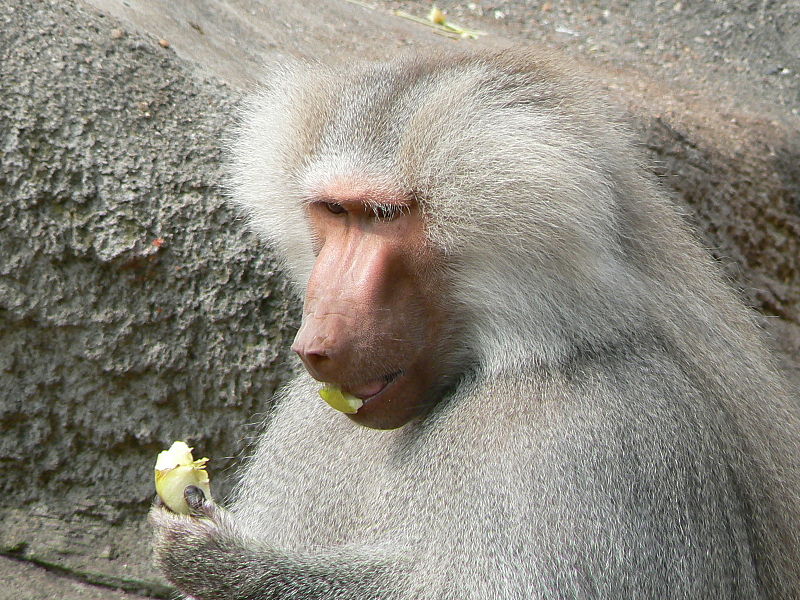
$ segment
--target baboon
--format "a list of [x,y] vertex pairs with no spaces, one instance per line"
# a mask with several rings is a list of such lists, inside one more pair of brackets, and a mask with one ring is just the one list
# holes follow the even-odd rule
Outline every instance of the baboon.
[[[287,67],[247,103],[231,146],[231,194],[282,258],[304,304],[303,323],[293,346],[307,369],[282,392],[227,509],[186,488],[193,515],[176,515],[157,505],[151,512],[159,567],[183,593],[198,599],[445,599],[668,598],[783,599],[800,597],[798,417],[787,387],[776,374],[749,312],[729,289],[667,195],[649,175],[624,122],[585,78],[554,56],[523,51],[450,54],[424,52],[339,68],[299,64]],[[318,399],[320,381],[335,384],[364,403],[353,415],[340,414]]]

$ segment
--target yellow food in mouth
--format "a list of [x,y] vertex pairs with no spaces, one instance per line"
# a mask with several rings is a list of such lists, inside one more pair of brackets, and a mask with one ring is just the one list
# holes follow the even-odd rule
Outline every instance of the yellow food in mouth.
[[192,450],[184,441],[175,441],[169,449],[159,453],[155,467],[155,485],[157,493],[166,506],[175,513],[184,514],[190,514],[190,509],[184,498],[184,492],[185,488],[192,485],[201,489],[207,500],[211,500],[209,477],[205,469],[205,463],[210,459],[204,458],[193,460]]
[[320,397],[329,405],[336,410],[348,414],[355,414],[363,404],[362,400],[352,395],[342,391],[339,387],[331,384],[325,384],[319,391]]

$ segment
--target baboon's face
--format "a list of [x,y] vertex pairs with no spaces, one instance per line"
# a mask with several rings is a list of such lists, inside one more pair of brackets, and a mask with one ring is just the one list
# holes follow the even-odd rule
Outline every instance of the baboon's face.
[[316,260],[307,287],[302,325],[293,345],[310,374],[319,381],[336,384],[344,391],[362,400],[365,404],[350,418],[369,427],[387,429],[404,425],[433,401],[435,387],[440,378],[441,328],[443,317],[441,308],[442,283],[436,275],[441,253],[427,243],[424,220],[419,207],[413,199],[379,193],[359,181],[332,182],[306,206],[314,241]]

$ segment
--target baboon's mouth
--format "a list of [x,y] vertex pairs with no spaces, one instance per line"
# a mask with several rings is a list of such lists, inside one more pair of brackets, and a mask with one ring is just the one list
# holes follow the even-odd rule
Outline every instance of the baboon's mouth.
[[402,375],[402,369],[391,374],[385,376],[380,379],[361,385],[351,388],[344,389],[342,390],[366,402],[368,402],[384,392],[394,381]]

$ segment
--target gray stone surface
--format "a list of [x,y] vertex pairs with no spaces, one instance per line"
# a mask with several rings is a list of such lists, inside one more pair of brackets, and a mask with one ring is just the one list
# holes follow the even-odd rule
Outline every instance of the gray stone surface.
[[354,57],[381,58],[414,44],[452,44],[452,40],[438,36],[425,28],[406,20],[395,18],[375,4],[350,0],[320,0],[301,2],[293,0],[152,0],[84,0],[89,4],[118,18],[135,28],[168,41],[178,56],[188,59],[200,72],[211,73],[237,87],[248,88],[261,79],[264,71],[292,56],[329,62],[346,61]]
[[220,83],[199,77],[153,38],[118,33],[119,24],[71,2],[0,2],[0,289],[0,520],[0,551],[91,574],[90,580],[164,591],[149,563],[145,515],[153,492],[152,467],[156,453],[176,439],[188,439],[202,454],[214,457],[211,468],[220,497],[229,486],[231,457],[238,455],[277,385],[286,377],[293,320],[285,281],[275,273],[276,265],[227,206],[219,189],[222,140],[237,94]]
[[0,556],[0,600],[143,600],[148,597],[107,586],[99,586],[86,583],[68,573],[61,573],[38,566],[26,561],[7,558]]
[[[396,2],[369,4],[345,1],[231,0],[0,0],[0,439],[0,555],[0,579],[15,583],[0,590],[0,598],[121,598],[127,593],[167,598],[171,593],[149,563],[149,532],[144,518],[152,493],[152,464],[158,450],[183,437],[208,457],[216,496],[224,497],[239,457],[263,418],[273,391],[288,375],[296,306],[267,249],[246,232],[220,191],[223,140],[236,100],[266,66],[293,56],[335,61],[357,56],[381,57],[418,44],[503,46],[520,34],[533,38],[532,20],[521,31],[512,24],[524,21],[523,2],[513,2],[511,26],[496,18],[491,35],[475,43],[448,39],[425,27],[391,15]],[[764,314],[788,373],[800,381],[800,136],[791,105],[719,104],[713,76],[691,91],[628,71],[588,63],[584,46],[566,44],[563,50],[597,77],[612,98],[630,112],[660,176],[673,190],[746,298]],[[403,2],[404,7],[424,15],[427,2]],[[614,59],[614,43],[603,47],[606,66]]]

